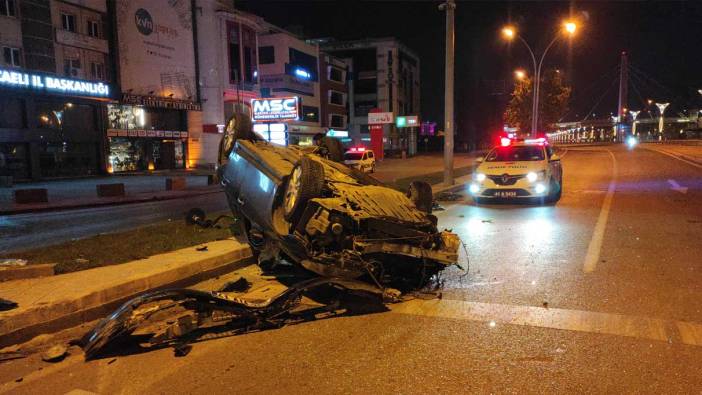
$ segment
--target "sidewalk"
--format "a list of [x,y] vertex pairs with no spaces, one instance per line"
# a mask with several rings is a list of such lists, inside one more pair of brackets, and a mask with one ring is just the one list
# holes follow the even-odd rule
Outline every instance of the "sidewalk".
[[[175,199],[199,194],[219,192],[222,188],[217,185],[208,185],[208,176],[181,172],[150,175],[122,175],[64,180],[24,183],[16,184],[10,188],[0,188],[0,214],[13,214],[74,208],[121,204],[154,200]],[[23,204],[14,204],[14,190],[30,188],[46,188],[48,196],[49,203]],[[122,182],[125,187],[125,196],[119,197],[97,197],[96,184],[113,184]],[[186,189],[170,191],[166,191],[166,179],[175,176],[183,176],[186,180]]]
[[168,287],[183,287],[236,269],[250,263],[251,252],[248,246],[233,239],[207,242],[207,250],[199,251],[195,246],[127,263],[53,276],[9,281],[0,283],[0,297],[18,303],[18,308],[0,312],[0,348],[28,340],[37,335],[67,328],[102,317],[128,299],[145,291]]

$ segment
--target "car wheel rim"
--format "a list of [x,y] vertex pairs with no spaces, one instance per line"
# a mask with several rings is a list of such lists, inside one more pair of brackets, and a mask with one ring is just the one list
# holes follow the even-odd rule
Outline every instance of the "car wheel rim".
[[294,170],[291,176],[286,189],[285,196],[285,200],[284,205],[286,214],[290,214],[293,210],[297,201],[300,188],[301,176],[301,170],[299,166],[294,169]]

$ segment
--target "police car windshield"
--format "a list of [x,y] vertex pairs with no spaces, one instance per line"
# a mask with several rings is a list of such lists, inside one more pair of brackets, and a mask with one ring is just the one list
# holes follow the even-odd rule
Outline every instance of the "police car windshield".
[[344,159],[347,160],[361,160],[362,156],[363,156],[363,152],[348,152],[344,154]]
[[509,146],[507,147],[499,147],[492,150],[486,158],[486,162],[501,162],[524,161],[540,161],[545,159],[543,147],[537,146]]

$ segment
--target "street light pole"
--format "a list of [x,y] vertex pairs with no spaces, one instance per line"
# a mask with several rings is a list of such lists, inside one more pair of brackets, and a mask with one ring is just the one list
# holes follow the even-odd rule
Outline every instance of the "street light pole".
[[560,36],[556,35],[546,48],[543,53],[539,62],[536,74],[534,102],[535,102],[534,107],[533,117],[532,124],[532,137],[536,137],[536,134],[538,127],[540,92],[541,70],[546,54]]
[[454,10],[456,6],[453,0],[448,0],[439,6],[439,10],[446,10],[446,32],[445,43],[446,47],[445,60],[445,117],[444,140],[444,185],[454,185],[453,171],[454,131],[454,44],[455,39],[454,28]]
[[662,140],[664,124],[664,112],[666,108],[670,103],[655,103],[658,108],[660,113],[659,124],[659,131],[658,129],[659,137],[659,141]]

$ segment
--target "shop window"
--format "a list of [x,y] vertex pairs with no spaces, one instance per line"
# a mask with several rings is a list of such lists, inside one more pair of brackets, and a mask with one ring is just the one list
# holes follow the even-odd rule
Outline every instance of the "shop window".
[[123,129],[127,130],[136,129],[144,129],[146,126],[146,113],[143,107],[124,105],[108,105],[107,108],[108,124],[108,128],[113,129]]
[[17,129],[25,127],[25,118],[24,103],[21,99],[15,98],[0,98],[0,128],[15,128]]
[[258,48],[259,64],[271,64],[275,63],[274,48],[273,46],[264,46]]
[[156,109],[150,109],[147,113],[147,125],[150,125],[151,129],[160,130],[169,130],[174,131],[187,130],[187,125],[184,119],[184,113],[178,110]]
[[99,38],[101,37],[100,26],[99,22],[92,20],[88,20],[87,23],[87,31],[88,35],[92,37]]
[[344,129],[346,126],[345,118],[347,118],[343,115],[337,114],[330,114],[330,127],[335,128]]
[[95,80],[104,80],[105,78],[105,68],[103,63],[95,62],[91,62],[91,78]]
[[308,106],[304,106],[302,107],[303,111],[303,115],[302,120],[306,122],[318,122],[319,120],[319,109],[316,107]]
[[39,128],[60,130],[63,136],[68,138],[75,137],[82,140],[91,139],[98,139],[98,136],[95,119],[95,111],[93,106],[89,105],[81,105],[69,102],[57,101],[42,101],[36,100],[36,109],[38,116],[38,124]]
[[39,160],[41,176],[49,178],[54,177],[75,176],[92,175],[97,174],[98,170],[97,157],[97,143],[79,143],[68,141],[60,142],[46,142],[40,145],[39,150]]
[[75,15],[65,13],[61,13],[62,25],[63,29],[72,32],[76,33],[76,19]]
[[341,106],[345,106],[346,102],[344,93],[336,91],[330,90],[329,93],[329,104],[333,104]]
[[9,66],[17,67],[21,67],[21,53],[19,48],[7,47],[3,47],[3,53],[4,63]]
[[0,143],[0,176],[12,176],[15,180],[28,179],[30,175],[29,170],[28,152],[26,144],[4,143]]
[[76,77],[80,74],[81,64],[79,59],[65,59],[64,62],[64,74],[67,76]]
[[4,16],[15,17],[16,15],[16,5],[15,0],[0,0],[0,15]]

